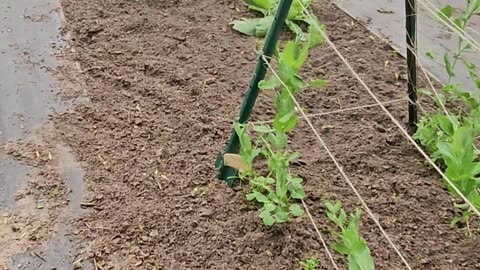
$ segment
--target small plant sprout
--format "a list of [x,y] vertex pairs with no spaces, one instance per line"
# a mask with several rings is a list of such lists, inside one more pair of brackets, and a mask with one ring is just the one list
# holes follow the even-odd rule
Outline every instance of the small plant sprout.
[[318,258],[314,257],[310,258],[307,258],[299,261],[299,265],[301,266],[302,270],[316,270],[319,265],[320,262]]
[[[274,91],[276,95],[274,105],[276,111],[272,125],[257,125],[252,127],[254,139],[250,138],[246,125],[234,123],[233,127],[240,140],[240,156],[248,169],[239,171],[239,179],[249,181],[251,191],[247,195],[247,201],[256,201],[262,205],[259,215],[265,225],[270,226],[276,223],[288,222],[292,216],[302,216],[303,208],[293,201],[303,199],[305,195],[302,184],[303,180],[299,177],[290,173],[289,163],[300,155],[296,152],[292,152],[287,149],[287,134],[295,128],[298,118],[294,103],[290,95],[295,94],[307,87],[317,87],[325,85],[325,80],[315,80],[308,82],[303,81],[298,73],[307,58],[309,49],[323,41],[320,34],[314,27],[310,27],[305,41],[288,41],[282,50],[276,53],[277,63],[276,72],[278,76],[273,76],[259,83],[259,89]],[[267,172],[263,174],[253,168],[253,161],[259,157],[266,158]]]
[[[231,23],[234,29],[244,34],[259,37],[264,37],[268,32],[273,22],[275,13],[279,5],[280,0],[245,0],[250,10],[257,12],[263,16],[259,18],[236,20]],[[317,22],[312,22],[310,18],[303,13],[303,7],[309,7],[311,3],[311,0],[294,0],[289,11],[288,16],[285,23],[290,30],[296,34],[297,40],[302,40],[306,38],[306,35],[299,24],[302,22],[305,24],[310,25]]]
[[340,202],[333,204],[328,201],[324,203],[327,210],[327,216],[333,223],[339,227],[340,231],[338,232],[333,232],[333,235],[336,239],[336,241],[330,244],[333,249],[339,253],[347,256],[348,262],[348,270],[374,270],[375,268],[373,260],[371,256],[370,251],[364,239],[360,236],[359,229],[359,224],[361,216],[361,210],[357,208],[354,214],[350,214],[350,221]]

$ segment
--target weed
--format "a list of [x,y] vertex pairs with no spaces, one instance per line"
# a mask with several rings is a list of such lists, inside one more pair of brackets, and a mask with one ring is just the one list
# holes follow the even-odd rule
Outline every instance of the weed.
[[314,270],[318,267],[320,262],[318,258],[312,257],[313,258],[308,258],[299,261],[299,264],[302,268],[302,270]]

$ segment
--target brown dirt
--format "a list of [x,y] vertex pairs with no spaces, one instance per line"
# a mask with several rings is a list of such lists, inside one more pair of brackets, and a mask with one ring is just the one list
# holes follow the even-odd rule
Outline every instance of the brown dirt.
[[[81,93],[85,93],[89,101],[54,119],[57,131],[82,163],[86,171],[87,199],[95,203],[97,207],[78,221],[79,235],[91,243],[91,257],[105,269],[298,269],[297,259],[317,255],[322,261],[321,269],[331,269],[328,260],[308,219],[303,217],[284,225],[266,229],[257,218],[255,207],[246,204],[242,187],[231,189],[215,179],[214,161],[217,152],[222,150],[230,132],[229,120],[234,118],[255,64],[254,39],[236,34],[227,25],[232,19],[250,15],[241,1],[188,0],[174,1],[130,1],[62,0],[68,29],[73,34],[69,44],[76,50],[65,55],[66,60],[79,62],[82,72],[75,77],[84,81]],[[442,188],[440,180],[401,136],[389,119],[377,107],[364,110],[326,116],[315,120],[315,126],[334,126],[323,137],[395,242],[415,269],[480,269],[480,260],[476,253],[480,245],[478,238],[466,238],[462,229],[449,227],[454,215],[449,194]],[[405,94],[404,63],[388,46],[331,4],[323,3],[314,5],[314,12],[327,26],[331,38],[382,100],[401,98]],[[304,123],[292,135],[292,147],[302,154],[293,169],[305,179],[308,204],[323,233],[328,236],[331,227],[322,210],[323,199],[340,199],[350,210],[359,203]],[[330,49],[323,46],[314,49],[304,71],[305,77],[325,77],[331,82],[324,90],[309,89],[301,94],[301,103],[311,113],[374,103]],[[371,220],[365,215],[361,230],[371,249],[378,269],[403,269],[400,260],[388,246]],[[269,119],[271,111],[268,95],[262,94],[255,111],[255,119]],[[388,106],[396,116],[405,122],[405,104]],[[336,255],[336,260],[343,265],[345,259]]]

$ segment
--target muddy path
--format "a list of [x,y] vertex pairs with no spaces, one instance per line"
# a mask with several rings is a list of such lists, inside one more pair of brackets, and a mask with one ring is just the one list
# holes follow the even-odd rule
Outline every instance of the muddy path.
[[80,207],[83,197],[83,170],[71,153],[71,149],[56,138],[54,130],[48,122],[51,116],[65,110],[72,102],[62,102],[58,97],[58,84],[53,74],[59,64],[55,55],[63,42],[60,33],[63,14],[58,1],[51,0],[29,1],[6,0],[0,3],[0,212],[1,216],[0,231],[0,269],[71,269],[74,261],[84,248],[73,236],[71,222],[84,211]]

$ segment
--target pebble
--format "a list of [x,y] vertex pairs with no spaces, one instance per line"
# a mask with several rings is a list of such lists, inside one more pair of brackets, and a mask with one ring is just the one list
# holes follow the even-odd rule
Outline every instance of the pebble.
[[150,237],[155,237],[159,236],[159,234],[158,230],[152,230],[149,234]]
[[211,77],[205,80],[205,84],[210,85],[214,83],[216,79],[213,77]]

